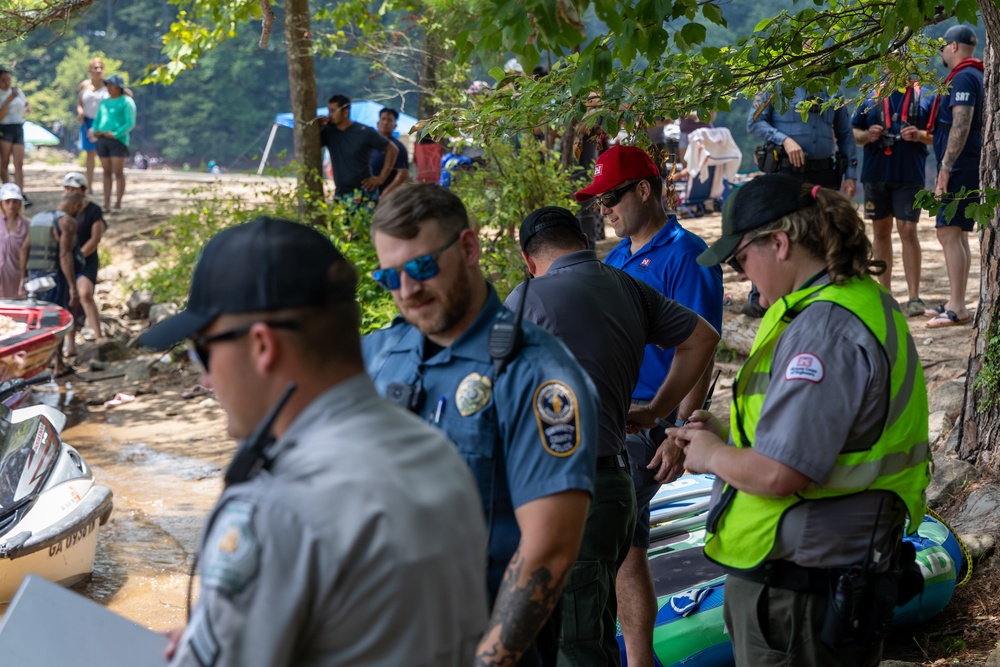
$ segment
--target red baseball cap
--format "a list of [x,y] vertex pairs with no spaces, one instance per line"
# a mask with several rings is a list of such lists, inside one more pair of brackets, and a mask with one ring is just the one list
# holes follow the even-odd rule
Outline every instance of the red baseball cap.
[[575,199],[581,202],[598,195],[615,189],[626,181],[660,176],[659,170],[648,153],[641,148],[617,144],[600,156],[595,165],[593,183],[575,193]]

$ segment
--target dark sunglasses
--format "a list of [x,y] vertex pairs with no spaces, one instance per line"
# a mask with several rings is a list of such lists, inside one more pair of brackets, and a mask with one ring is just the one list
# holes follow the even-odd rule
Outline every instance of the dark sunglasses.
[[401,270],[406,272],[411,278],[417,281],[429,280],[439,274],[440,268],[437,262],[437,258],[457,241],[466,227],[461,230],[449,241],[432,253],[414,258],[406,262],[400,267],[390,267],[377,269],[371,273],[378,285],[384,289],[391,291],[398,290],[401,285]]
[[204,371],[208,373],[210,353],[208,346],[213,343],[229,340],[234,340],[248,333],[255,324],[261,323],[276,329],[299,330],[303,327],[300,322],[292,320],[278,321],[269,321],[265,320],[248,324],[237,328],[202,337],[194,337],[190,339],[189,355]]
[[759,236],[752,239],[734,251],[724,262],[737,273],[743,273],[743,267],[737,259],[738,256],[751,245],[765,237]]
[[637,186],[642,181],[640,180],[616,190],[610,191],[597,196],[597,199],[601,205],[610,208],[616,205],[621,201],[622,197]]

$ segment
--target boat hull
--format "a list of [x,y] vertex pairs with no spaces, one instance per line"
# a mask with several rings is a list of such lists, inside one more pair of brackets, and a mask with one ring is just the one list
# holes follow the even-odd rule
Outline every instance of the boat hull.
[[[25,576],[35,574],[59,584],[70,586],[87,577],[93,570],[99,528],[108,520],[113,506],[111,490],[93,484],[87,492],[63,518],[37,531],[15,529],[0,541],[0,603],[6,603],[12,598]],[[46,492],[56,502],[72,503],[77,492],[67,483]]]

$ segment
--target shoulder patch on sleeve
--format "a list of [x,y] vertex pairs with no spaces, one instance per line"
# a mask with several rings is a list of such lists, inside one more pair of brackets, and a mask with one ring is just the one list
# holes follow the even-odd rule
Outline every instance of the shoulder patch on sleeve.
[[785,380],[802,380],[815,383],[819,383],[823,380],[825,373],[823,362],[815,355],[810,353],[801,353],[796,355],[790,360],[785,372]]
[[202,582],[204,587],[216,589],[225,594],[235,594],[240,592],[255,579],[259,570],[260,546],[254,531],[253,524],[254,504],[245,501],[229,500],[218,513],[204,546],[203,555]]
[[551,380],[543,383],[534,392],[533,406],[542,443],[546,451],[554,456],[565,457],[572,455],[579,448],[580,440],[578,402],[572,389],[562,382]]

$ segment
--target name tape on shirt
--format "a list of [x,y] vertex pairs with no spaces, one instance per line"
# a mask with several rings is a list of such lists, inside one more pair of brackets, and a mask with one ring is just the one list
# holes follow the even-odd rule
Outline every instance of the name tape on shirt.
[[790,360],[785,372],[785,380],[802,380],[817,383],[822,381],[825,373],[823,363],[816,355],[809,353],[799,353]]
[[533,406],[543,446],[548,453],[558,457],[566,457],[571,455],[578,449],[580,442],[580,435],[578,405],[574,392],[564,383],[557,381],[546,381],[538,387],[534,395]]

